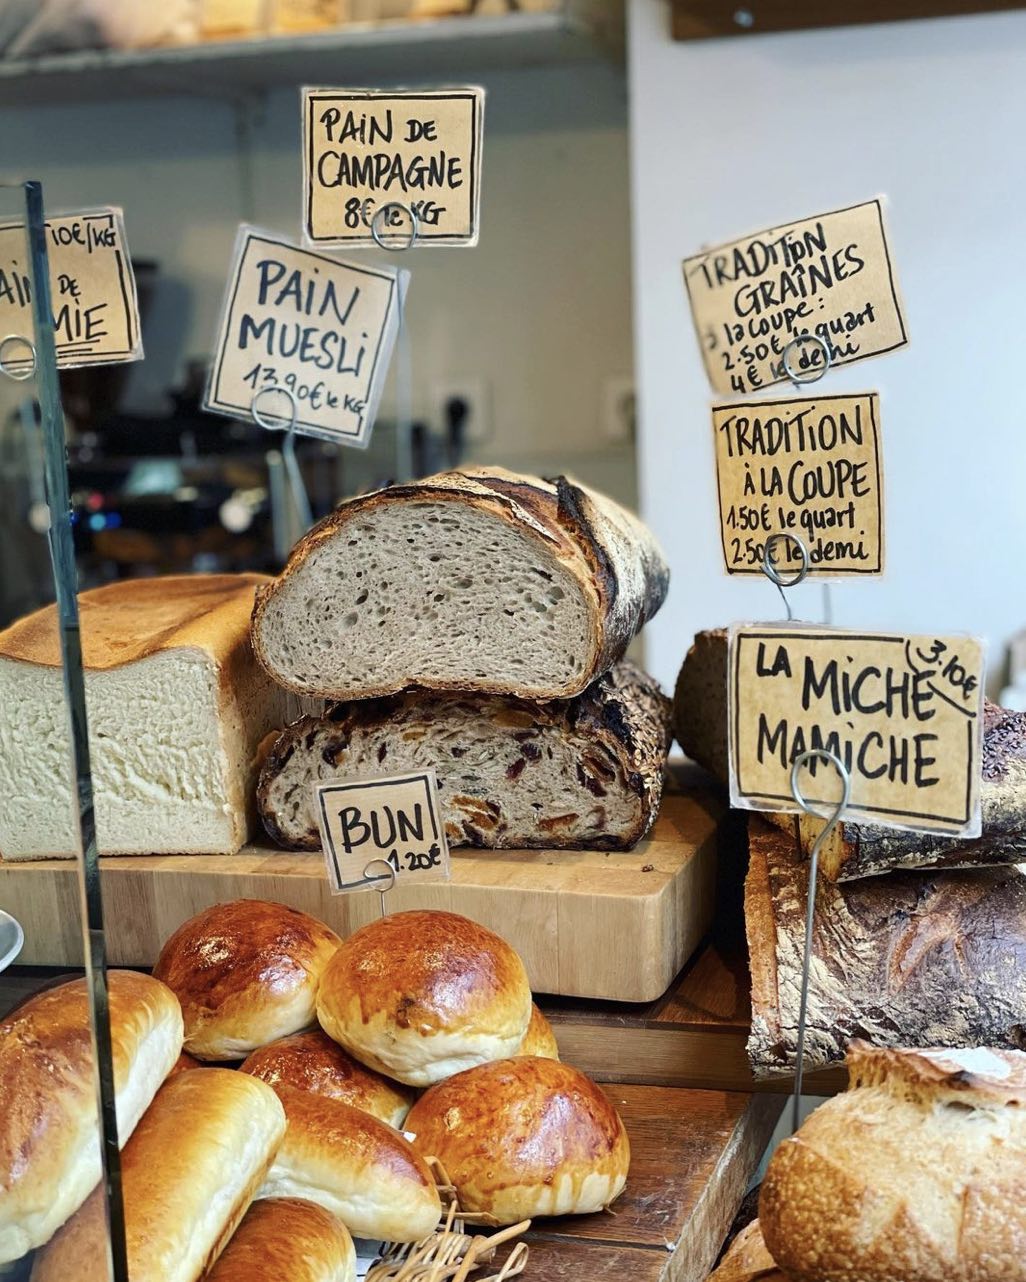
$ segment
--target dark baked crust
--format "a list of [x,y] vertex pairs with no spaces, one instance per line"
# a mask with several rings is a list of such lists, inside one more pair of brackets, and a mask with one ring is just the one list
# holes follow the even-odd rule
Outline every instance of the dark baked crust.
[[[850,1040],[861,1038],[880,1046],[955,1047],[978,1045],[1017,1048],[1026,1047],[1026,878],[1017,869],[1008,867],[959,872],[905,872],[844,885],[820,882],[816,911],[804,1066],[810,1070],[843,1060]],[[753,980],[751,1033],[747,1048],[757,1077],[793,1071],[801,977],[808,862],[797,858],[793,836],[749,818],[750,867],[746,882],[745,913]]]
[[729,780],[727,708],[728,636],[726,629],[713,629],[697,633],[683,663],[675,687],[673,705],[673,727],[676,738],[685,754],[712,774],[726,788]]
[[[389,747],[406,736],[426,734],[451,722],[457,713],[470,715],[485,733],[494,733],[496,748],[514,746],[516,759],[510,768],[522,773],[546,770],[547,760],[542,750],[547,735],[572,743],[579,756],[578,779],[599,801],[610,789],[625,789],[638,798],[633,825],[619,830],[606,823],[601,832],[578,836],[552,823],[555,816],[539,812],[532,831],[510,828],[503,796],[473,786],[459,776],[459,745],[439,751],[435,769],[449,845],[488,848],[571,848],[630,849],[642,839],[658,813],[670,736],[670,703],[653,679],[623,660],[576,699],[543,703],[488,695],[412,692],[387,698],[332,705],[323,717],[303,717],[281,733],[265,759],[257,789],[258,805],[265,827],[273,839],[287,848],[316,849],[321,843],[312,807],[308,802],[311,782],[322,776],[324,762],[344,778],[348,748],[357,730],[381,736],[376,757],[382,772],[389,766]],[[309,756],[309,765],[288,791],[288,807],[302,810],[299,820],[285,819],[275,784],[286,765],[294,770],[296,754]]]

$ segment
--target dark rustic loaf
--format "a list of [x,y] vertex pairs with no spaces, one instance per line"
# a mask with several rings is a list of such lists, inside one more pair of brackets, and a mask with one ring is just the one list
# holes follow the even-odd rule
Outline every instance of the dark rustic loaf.
[[345,502],[300,540],[280,577],[257,596],[252,625],[254,652],[275,680],[298,693],[348,700],[380,697],[413,687],[516,695],[536,699],[568,698],[578,694],[622,657],[630,641],[662,604],[668,585],[668,568],[652,535],[637,518],[611,500],[560,477],[553,483],[496,469],[470,469],[394,486]]
[[[982,832],[978,838],[966,840],[841,820],[821,849],[820,866],[824,876],[835,881],[852,880],[901,868],[954,868],[1011,864],[1026,860],[1026,713],[1011,711],[985,701],[981,798]],[[674,733],[684,752],[728,786],[727,706],[727,631],[719,628],[698,634],[681,668],[674,696]],[[808,814],[775,813],[766,817],[777,826],[793,832],[797,826],[804,852],[809,853],[825,822]]]
[[575,699],[541,704],[489,695],[453,695],[413,692],[385,699],[334,705],[322,718],[304,717],[283,731],[265,759],[258,789],[259,809],[269,834],[287,848],[311,849],[320,845],[311,785],[316,782],[434,767],[449,844],[494,848],[580,848],[629,849],[645,835],[658,812],[669,740],[670,703],[652,679],[624,660]]
[[[816,908],[804,1067],[811,1070],[843,1060],[849,1041],[861,1037],[882,1046],[947,1047],[986,1045],[1019,1048],[1026,1046],[1026,877],[1013,867],[961,871],[903,872],[850,884],[820,882]],[[793,1071],[801,983],[808,862],[798,858],[793,835],[749,817],[750,865],[745,887],[745,913],[752,979],[752,1018],[748,1052],[757,1077]]]

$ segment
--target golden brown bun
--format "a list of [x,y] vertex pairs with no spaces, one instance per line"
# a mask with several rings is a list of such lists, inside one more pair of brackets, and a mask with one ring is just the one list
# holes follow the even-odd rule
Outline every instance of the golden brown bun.
[[317,999],[317,1016],[324,1031],[369,1067],[407,1084],[424,1087],[474,1065],[516,1054],[527,1030],[531,1012],[531,994],[526,972],[516,952],[497,935],[465,917],[442,911],[414,911],[391,914],[360,929],[342,944],[325,971]]
[[277,1088],[289,1122],[286,1135],[258,1198],[294,1197],[312,1201],[340,1218],[355,1236],[394,1241],[416,1241],[433,1231],[442,1213],[439,1192],[429,1169],[407,1140],[384,1122],[342,1102],[282,1085]]
[[788,1282],[787,1275],[778,1269],[764,1242],[758,1219],[749,1224],[735,1237],[716,1270],[710,1276],[707,1282]]
[[[196,647],[218,656],[226,650],[226,639],[247,628],[257,585],[269,582],[267,576],[256,574],[229,575],[183,575],[121,581],[79,594],[83,666],[90,671],[109,670],[169,649]],[[0,657],[56,668],[62,665],[55,605],[49,605],[19,620],[0,633]]]
[[[101,1176],[98,1126],[88,993],[84,979],[50,989],[22,1004],[0,1027],[0,1263],[6,1263],[45,1243],[68,1217],[80,1207]],[[124,1145],[182,1049],[182,1019],[177,1000],[167,987],[146,975],[114,970],[108,975],[113,1059],[119,1139]]]
[[987,1049],[911,1051],[875,1048],[855,1041],[849,1054],[850,1089],[820,1106],[793,1137],[782,1142],[770,1162],[760,1196],[760,1219],[767,1248],[791,1278],[804,1282],[1026,1282],[1026,1052]]
[[349,1232],[338,1218],[309,1201],[283,1198],[254,1202],[211,1271],[205,1275],[204,1282],[354,1282],[356,1275],[355,1248]]
[[558,1045],[552,1027],[537,1005],[532,1003],[530,1023],[523,1040],[517,1052],[519,1056],[559,1059]]
[[611,1203],[624,1189],[630,1160],[629,1140],[620,1118],[604,1093],[580,1071],[552,1059],[517,1058],[473,1068],[433,1087],[415,1104],[406,1121],[406,1131],[415,1135],[414,1146],[422,1154],[439,1158],[451,1178],[464,1210],[488,1213],[504,1225],[539,1216],[596,1212]]
[[[132,1282],[197,1282],[222,1249],[241,1220],[285,1132],[285,1116],[274,1091],[254,1078],[225,1069],[199,1069],[174,1075],[161,1089],[123,1152],[122,1169],[128,1263]],[[106,1229],[102,1190],[98,1189],[36,1258],[31,1282],[108,1282],[104,1245]]]
[[241,1066],[241,1070],[256,1076],[276,1089],[282,1085],[340,1100],[400,1129],[414,1099],[412,1091],[363,1066],[319,1029],[280,1039],[254,1052]]
[[200,1061],[183,1051],[175,1062],[169,1074],[169,1076],[185,1071],[188,1071],[202,1066]]
[[201,1060],[220,1061],[239,1059],[277,1038],[308,1028],[315,1023],[315,995],[323,970],[341,942],[327,926],[306,913],[272,902],[245,899],[213,906],[183,923],[165,943],[153,972],[179,996],[185,1022],[185,1050]]

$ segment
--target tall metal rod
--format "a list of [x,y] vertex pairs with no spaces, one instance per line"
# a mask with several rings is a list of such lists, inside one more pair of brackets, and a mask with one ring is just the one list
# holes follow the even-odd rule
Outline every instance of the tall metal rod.
[[129,1282],[124,1227],[124,1216],[112,1056],[102,898],[100,885],[77,594],[77,582],[67,470],[64,419],[56,373],[56,355],[52,324],[52,307],[41,183],[25,182],[27,229],[33,280],[32,299],[37,357],[37,378],[44,449],[44,471],[46,495],[50,516],[48,537],[54,575],[65,695],[70,714],[72,762],[82,856],[79,881],[87,984],[90,1002],[101,1146],[102,1180],[105,1194],[109,1232],[109,1274],[113,1282]]

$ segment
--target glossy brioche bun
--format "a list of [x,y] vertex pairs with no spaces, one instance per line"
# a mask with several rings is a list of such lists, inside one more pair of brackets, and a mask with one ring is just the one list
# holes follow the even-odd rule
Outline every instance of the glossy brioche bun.
[[229,1061],[242,1058],[266,1043],[315,1024],[315,994],[323,971],[340,942],[335,933],[312,916],[277,903],[254,900],[239,900],[211,907],[185,922],[165,943],[153,973],[173,990],[181,1003],[185,1024],[185,1049],[196,1058],[209,1061]]
[[203,1282],[356,1282],[356,1249],[349,1232],[339,1219],[311,1202],[283,1198],[257,1201],[251,1207],[213,1268],[204,1277]]
[[241,1070],[259,1078],[276,1089],[283,1085],[340,1100],[400,1129],[414,1099],[414,1092],[363,1066],[321,1030],[313,1030],[277,1040],[254,1052],[241,1066]]
[[475,1065],[517,1054],[531,1017],[531,993],[524,966],[515,951],[497,935],[465,917],[442,911],[409,911],[388,915],[360,929],[342,944],[324,972],[317,999],[317,1015],[323,1030],[362,1062],[400,1082],[424,1087]]
[[436,1229],[442,1211],[438,1188],[425,1162],[402,1135],[381,1121],[342,1102],[285,1086],[277,1087],[289,1123],[286,1134],[258,1198],[298,1198],[311,1201],[340,1218],[355,1236],[392,1241],[417,1241]]
[[[52,988],[25,1002],[0,1025],[0,1264],[10,1262],[48,1241],[57,1229],[80,1207],[101,1177],[100,1152],[88,992],[84,979]],[[117,1120],[120,1143],[127,1141],[181,1051],[183,1033],[181,1010],[172,992],[156,980],[134,972],[112,970],[108,977]]]
[[[159,1092],[122,1153],[122,1170],[127,1254],[131,1282],[197,1282],[221,1250],[241,1220],[283,1136],[286,1116],[274,1092],[261,1081],[227,1069],[197,1069],[173,1075]],[[106,1221],[102,1190],[98,1187],[79,1211],[35,1259],[31,1282],[107,1282]]]
[[532,1003],[530,1023],[523,1040],[517,1052],[519,1056],[546,1058],[558,1060],[560,1058],[556,1039],[550,1023],[537,1006]]
[[405,1124],[419,1153],[439,1159],[455,1185],[462,1209],[487,1213],[502,1225],[534,1217],[595,1212],[609,1205],[624,1189],[630,1160],[629,1142],[622,1121],[604,1093],[580,1071],[552,1059],[515,1058],[467,1070],[429,1089],[413,1107]]

